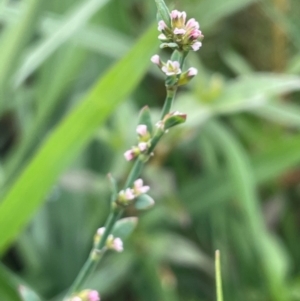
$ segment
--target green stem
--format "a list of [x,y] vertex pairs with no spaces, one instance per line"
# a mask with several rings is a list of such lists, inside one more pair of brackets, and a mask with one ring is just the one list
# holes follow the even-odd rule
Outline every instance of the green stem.
[[216,280],[216,289],[217,301],[223,301],[222,284],[221,271],[220,256],[220,252],[218,249],[215,253],[215,262]]
[[144,162],[138,158],[135,161],[133,166],[130,172],[130,173],[127,178],[126,182],[124,186],[124,190],[125,189],[132,186],[134,181],[137,179],[141,172],[144,164]]
[[167,89],[167,94],[166,98],[162,111],[161,115],[161,119],[162,121],[166,114],[170,113],[170,112],[177,89],[177,86],[168,86]]
[[105,230],[98,244],[94,246],[88,258],[68,292],[65,299],[66,300],[71,296],[77,292],[79,292],[88,278],[94,271],[97,265],[105,251],[104,247],[107,239],[111,232],[117,220],[119,219],[123,212],[123,210],[117,210],[112,210],[105,224]]

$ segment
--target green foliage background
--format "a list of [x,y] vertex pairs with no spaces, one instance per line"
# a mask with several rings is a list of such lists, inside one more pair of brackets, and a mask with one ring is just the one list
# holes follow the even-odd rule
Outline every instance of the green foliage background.
[[[189,17],[196,17],[205,37],[200,52],[188,55],[187,66],[195,66],[200,72],[187,87],[180,89],[174,108],[188,114],[188,122],[167,134],[158,146],[155,155],[144,170],[143,178],[151,187],[151,196],[157,201],[154,209],[141,213],[129,207],[125,216],[139,216],[139,226],[125,243],[125,251],[121,254],[107,254],[87,286],[100,291],[103,300],[130,301],[193,301],[215,300],[214,250],[221,250],[224,300],[267,301],[295,301],[300,299],[299,213],[300,113],[300,71],[299,0],[178,0],[166,1],[169,7],[187,11]],[[122,155],[134,142],[138,112],[145,104],[150,106],[154,121],[158,120],[165,93],[162,76],[150,62],[150,57],[159,51],[155,21],[156,12],[155,1],[149,0],[1,0],[0,7],[0,248],[2,262],[0,266],[0,299],[4,301],[19,301],[17,290],[20,284],[26,287],[30,300],[61,300],[88,255],[95,230],[103,225],[109,209],[109,189],[106,175],[110,172],[120,181],[124,180],[130,167]],[[168,53],[161,50],[161,55],[167,57]]]

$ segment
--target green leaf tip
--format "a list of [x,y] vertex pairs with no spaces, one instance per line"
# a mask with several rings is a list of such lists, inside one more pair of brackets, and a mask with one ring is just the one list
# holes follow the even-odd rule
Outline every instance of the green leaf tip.
[[141,194],[137,199],[135,203],[135,208],[139,210],[144,210],[148,209],[153,206],[155,202],[154,201],[150,196],[146,194]]
[[163,0],[155,0],[157,8],[157,20],[158,22],[162,20],[165,22],[168,27],[171,27],[171,20],[170,13],[168,8]]
[[141,109],[138,122],[139,125],[143,124],[147,126],[147,129],[150,134],[152,134],[153,130],[153,126],[151,117],[150,110],[148,106],[145,106]]
[[119,219],[121,220],[117,221],[113,229],[112,233],[114,237],[118,237],[122,239],[123,240],[129,236],[134,230],[136,227],[138,222],[138,218],[136,217],[126,217],[128,218]]

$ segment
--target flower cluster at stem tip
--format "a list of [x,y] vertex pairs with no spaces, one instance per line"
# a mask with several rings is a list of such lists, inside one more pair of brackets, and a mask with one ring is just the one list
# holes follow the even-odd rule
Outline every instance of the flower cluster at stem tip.
[[[189,19],[186,23],[186,12],[181,12],[177,10],[173,10],[170,14],[171,23],[170,28],[162,19],[158,23],[158,30],[162,33],[157,37],[162,41],[161,48],[166,48],[166,47],[178,50],[180,52],[186,53],[189,51],[198,51],[203,44],[198,40],[204,37],[199,29],[200,27],[198,22],[193,18]],[[174,61],[170,60],[163,62],[157,54],[151,57],[151,61],[158,66],[165,75],[170,76],[179,76],[179,80],[177,81],[177,85],[181,85],[185,84],[191,80],[197,73],[197,69],[193,67],[189,68],[186,72],[182,72],[180,62],[175,60]]]
[[198,39],[204,38],[203,37],[202,33],[199,29],[200,27],[198,22],[193,18],[189,19],[186,23],[186,12],[181,12],[177,10],[173,10],[170,14],[171,24],[170,28],[162,19],[158,23],[158,29],[161,33],[158,37],[163,43],[161,46],[162,48],[167,47],[173,48],[182,51],[187,51],[191,50],[196,51],[203,45]]

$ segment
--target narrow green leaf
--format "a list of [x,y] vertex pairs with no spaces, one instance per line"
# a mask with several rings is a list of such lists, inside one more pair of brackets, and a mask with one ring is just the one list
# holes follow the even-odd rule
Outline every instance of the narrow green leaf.
[[78,7],[74,9],[66,19],[52,34],[40,43],[27,57],[24,63],[18,71],[15,78],[16,85],[20,85],[25,79],[41,65],[44,60],[48,57],[60,46],[77,32],[81,26],[85,24],[93,14],[95,14],[102,6],[108,2],[108,0],[90,0],[81,3]]
[[41,203],[46,194],[54,183],[57,178],[87,144],[91,139],[97,127],[101,125],[116,107],[124,100],[140,81],[150,62],[149,58],[154,53],[157,48],[156,28],[153,26],[148,31],[122,60],[115,65],[103,78],[99,80],[91,90],[71,112],[57,127],[48,138],[9,191],[0,205],[0,229],[3,229],[0,239],[0,253],[4,251],[9,244],[16,236],[21,229],[29,220],[31,216]]
[[150,134],[152,134],[153,128],[151,117],[150,110],[148,106],[145,106],[141,111],[140,113],[139,120],[138,124],[143,124],[147,126],[147,129]]
[[171,28],[171,22],[170,13],[168,9],[168,8],[163,0],[155,0],[157,8],[157,21],[163,20],[169,28],[170,26]]
[[12,73],[14,70],[20,54],[23,50],[23,47],[27,41],[34,33],[33,29],[38,20],[38,15],[41,9],[46,1],[36,0],[28,0],[23,2],[25,6],[26,6],[17,23],[7,27],[2,35],[0,53],[0,111],[5,109],[5,101],[7,96],[7,92],[10,87],[10,80]]

